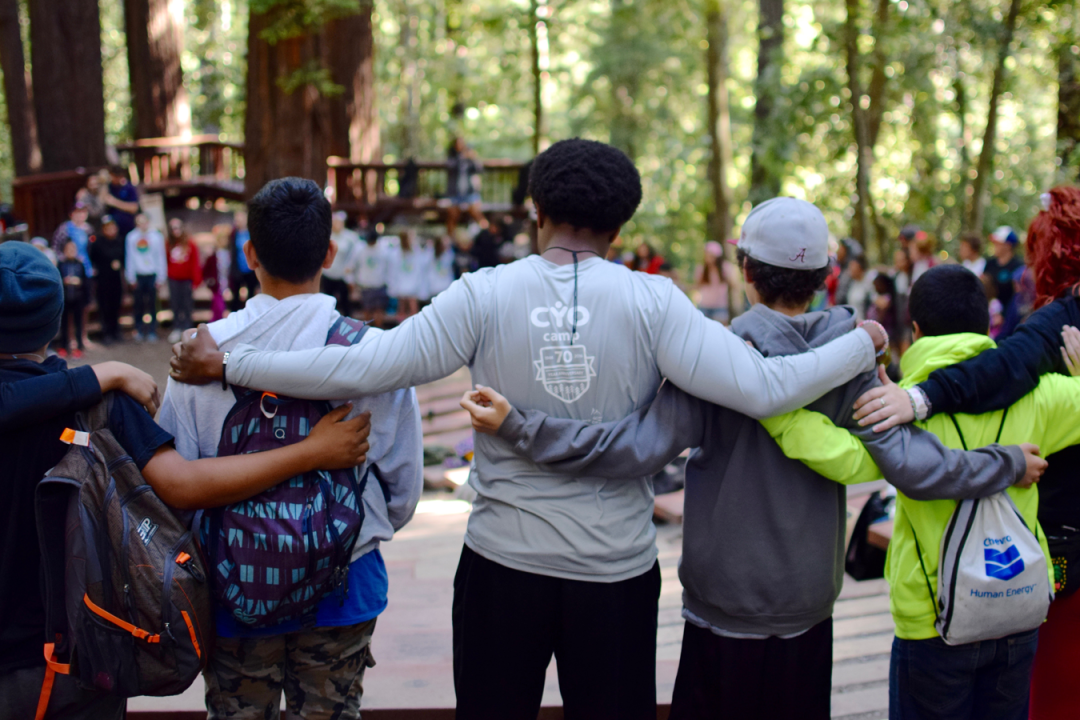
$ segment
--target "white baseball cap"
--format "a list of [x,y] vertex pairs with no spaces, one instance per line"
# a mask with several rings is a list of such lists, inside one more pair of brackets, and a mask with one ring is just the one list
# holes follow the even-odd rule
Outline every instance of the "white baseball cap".
[[759,204],[752,209],[742,227],[738,248],[757,261],[779,267],[803,270],[812,270],[826,267],[829,262],[829,233],[826,220],[820,210],[812,203],[789,197],[777,197]]

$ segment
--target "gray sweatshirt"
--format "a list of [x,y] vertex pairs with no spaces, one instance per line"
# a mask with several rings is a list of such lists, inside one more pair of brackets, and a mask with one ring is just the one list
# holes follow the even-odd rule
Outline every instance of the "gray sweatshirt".
[[[595,425],[548,417],[535,411],[513,412],[500,428],[499,437],[513,444],[515,451],[553,471],[620,479],[658,471],[687,447],[695,447],[686,467],[683,552],[679,570],[688,620],[728,636],[787,636],[800,633],[829,617],[842,585],[845,548],[846,493],[844,486],[824,478],[796,460],[787,457],[759,422],[739,413],[695,398],[666,383],[651,405],[618,422]],[[887,479],[907,495],[920,500],[992,496],[1022,478],[1027,467],[1020,448],[995,445],[969,452],[946,449],[933,434],[905,425],[880,434],[858,426],[851,406],[863,392],[879,384],[875,372],[868,372],[807,406],[860,437]],[[806,352],[848,332],[856,324],[850,307],[791,318],[759,305],[733,322],[733,329],[769,356]]]
[[[372,412],[369,441],[368,464],[377,464],[386,483],[386,496],[381,485],[370,477],[363,494],[365,518],[354,548],[353,561],[392,538],[394,533],[411,519],[423,488],[423,460],[420,414],[414,391],[410,388],[373,396],[348,398],[353,405],[349,418],[365,411]],[[261,293],[248,300],[245,308],[207,326],[220,347],[229,349],[239,342],[253,343],[265,348],[298,349],[324,346],[330,328],[340,315],[335,309],[335,298],[320,294],[297,295],[280,300]],[[157,422],[174,436],[177,451],[188,460],[216,456],[224,420],[236,401],[233,392],[222,390],[219,384],[194,386],[176,383],[170,377]]]
[[[668,279],[636,272],[591,256],[575,268],[533,256],[514,263],[467,274],[434,299],[432,304],[391,332],[369,331],[359,346],[292,352],[262,352],[240,345],[232,350],[227,372],[230,382],[300,397],[351,397],[433,381],[467,365],[475,382],[499,388],[516,407],[539,410],[555,417],[600,422],[618,420],[651,402],[664,376],[692,394],[761,418],[806,405],[835,386],[873,368],[873,345],[867,332],[853,332],[800,356],[766,359],[717,322],[708,321]],[[587,473],[565,478],[515,454],[509,444],[495,436],[477,436],[470,483],[477,493],[464,542],[479,555],[513,569],[569,579],[615,582],[645,573],[656,559],[650,474],[642,469],[615,481]]]

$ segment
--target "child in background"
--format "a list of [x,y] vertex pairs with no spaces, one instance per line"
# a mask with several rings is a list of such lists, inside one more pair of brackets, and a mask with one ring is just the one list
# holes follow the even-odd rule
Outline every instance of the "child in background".
[[387,301],[388,249],[385,243],[380,241],[376,232],[372,231],[355,248],[351,274],[361,291],[362,308],[365,320],[381,327],[384,323]]
[[183,331],[193,327],[193,290],[202,283],[202,271],[198,248],[185,230],[183,221],[178,218],[174,218],[169,221],[169,236],[167,246],[167,269],[170,306],[173,312],[173,329],[169,337],[169,342],[174,343],[180,340]]
[[981,236],[975,233],[970,233],[961,237],[958,248],[958,255],[963,266],[972,272],[981,277],[985,271],[986,263],[986,258],[982,256],[983,240]]
[[230,310],[234,312],[245,306],[240,297],[240,288],[247,287],[247,301],[259,291],[259,285],[255,272],[248,266],[243,249],[245,243],[249,240],[250,236],[247,224],[247,212],[243,208],[234,212],[233,228],[231,234],[230,257],[230,285],[231,291]]
[[417,245],[415,230],[408,228],[401,233],[399,246],[391,250],[389,264],[388,290],[390,297],[397,301],[397,314],[404,319],[418,313],[418,299],[423,272],[421,265],[420,250]]
[[866,269],[867,265],[866,259],[860,256],[849,258],[847,269],[849,280],[844,304],[851,306],[855,310],[856,318],[860,321],[866,319],[866,314],[868,309],[873,286]]
[[932,267],[936,266],[937,262],[933,255],[935,248],[935,242],[934,238],[921,231],[909,247],[909,253],[912,263],[911,281],[913,285],[918,280],[920,276]]
[[231,254],[229,248],[231,237],[231,230],[225,226],[218,226],[214,228],[215,242],[215,249],[209,256],[204,264],[202,274],[207,287],[212,293],[211,307],[212,317],[212,323],[224,317],[226,306],[224,296],[224,290],[229,286],[229,274],[231,263]]
[[337,252],[333,264],[325,270],[322,276],[321,292],[337,299],[337,309],[344,316],[351,317],[351,300],[350,296],[352,280],[350,269],[353,262],[353,255],[360,240],[356,232],[346,227],[347,214],[339,210],[332,215],[332,224],[331,239],[337,246]]
[[121,340],[119,325],[119,317],[122,303],[125,253],[125,239],[119,236],[118,226],[112,215],[104,215],[101,219],[101,231],[90,249],[91,258],[95,268],[95,284],[99,319],[101,324],[102,342],[107,345]]
[[125,263],[125,273],[126,279],[133,292],[133,312],[136,330],[136,342],[157,342],[157,290],[164,282],[167,276],[167,262],[164,239],[158,231],[151,228],[149,218],[145,213],[139,213],[135,219],[136,227],[126,236]]
[[908,300],[910,292],[912,265],[907,251],[899,248],[894,254],[894,269],[893,280],[895,293],[893,299],[896,312],[896,328],[895,341],[901,355],[911,343],[911,334],[908,313]]
[[70,212],[70,219],[59,226],[53,236],[53,249],[59,259],[63,254],[65,246],[69,240],[75,242],[77,250],[77,258],[83,262],[85,272],[88,278],[93,276],[93,270],[89,255],[90,244],[93,242],[94,228],[87,222],[88,210],[84,204],[76,202]]
[[722,244],[715,241],[710,241],[705,244],[705,254],[703,262],[695,271],[695,284],[699,293],[699,308],[706,317],[727,324],[730,320],[730,288],[737,283],[737,273],[731,265],[724,260]]
[[57,257],[56,253],[49,245],[48,241],[42,237],[38,236],[31,239],[31,245],[41,251],[49,260],[55,267],[57,264]]
[[432,261],[428,267],[428,279],[427,284],[430,297],[434,297],[448,288],[454,280],[454,267],[455,253],[449,237],[445,235],[441,235],[434,241]]
[[[62,358],[66,358],[68,350],[72,350],[73,357],[77,360],[81,358],[84,350],[83,331],[83,313],[86,303],[88,287],[85,267],[79,257],[77,244],[69,239],[63,248],[63,256],[58,265],[64,289],[64,304],[61,328],[61,346],[56,353]],[[77,347],[72,349],[70,329],[73,322]]]

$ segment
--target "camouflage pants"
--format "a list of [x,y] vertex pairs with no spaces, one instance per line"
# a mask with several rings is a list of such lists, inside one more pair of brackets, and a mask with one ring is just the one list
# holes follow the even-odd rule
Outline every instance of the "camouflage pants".
[[209,720],[276,720],[280,717],[281,693],[284,688],[288,718],[302,718],[306,720],[354,720],[360,718],[360,701],[365,670],[375,665],[369,646],[377,619],[353,626],[317,628],[283,635],[258,638],[219,638],[204,674],[206,682],[206,702]]

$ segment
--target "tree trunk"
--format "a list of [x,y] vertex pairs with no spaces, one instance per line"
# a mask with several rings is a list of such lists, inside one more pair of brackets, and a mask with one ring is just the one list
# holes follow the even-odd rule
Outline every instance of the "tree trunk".
[[[399,12],[399,46],[404,54],[401,59],[401,85],[404,90],[404,101],[400,103],[401,113],[399,122],[402,134],[400,146],[402,158],[415,158],[419,151],[420,141],[420,129],[419,106],[421,91],[421,83],[420,72],[416,58],[418,47],[413,41],[415,34],[412,23],[415,16],[409,0],[402,0]],[[449,23],[449,14],[439,26],[444,38],[450,34]]]
[[969,232],[982,232],[984,219],[986,188],[988,177],[992,171],[996,137],[998,108],[1005,83],[1006,61],[1009,56],[1022,0],[1011,0],[1009,10],[1002,29],[996,65],[993,77],[983,141],[972,186],[971,201],[965,230]]
[[97,0],[29,0],[33,96],[42,156],[42,171],[51,172],[87,166],[98,166],[106,164],[103,88],[99,9]]
[[731,190],[728,183],[728,176],[733,154],[730,124],[729,97],[726,83],[728,75],[728,23],[727,10],[724,0],[706,0],[706,29],[708,46],[706,55],[708,90],[708,125],[710,138],[711,154],[708,172],[712,190],[713,212],[710,217],[709,235],[711,239],[723,243],[730,237],[732,228],[731,209]]
[[[613,113],[609,135],[609,143],[626,153],[633,160],[636,156],[636,145],[638,133],[638,125],[634,109],[635,100],[638,96],[640,85],[640,68],[635,55],[627,54],[628,61],[614,67],[609,75],[611,86]],[[611,26],[606,42],[610,47],[626,49],[632,47],[634,30],[644,21],[639,10],[638,4],[630,0],[611,0]]]
[[780,166],[783,160],[778,151],[779,142],[774,114],[784,60],[783,46],[784,38],[784,0],[759,0],[759,17],[758,34],[759,46],[757,72],[754,87],[756,100],[754,113],[749,198],[755,204],[779,195],[781,187]]
[[[870,193],[869,182],[873,156],[873,150],[870,143],[867,109],[862,107],[864,97],[858,73],[861,59],[858,47],[859,30],[858,26],[859,0],[846,0],[846,14],[844,35],[848,84],[851,96],[852,116],[857,153],[855,211],[851,227],[851,235],[866,248],[868,243]],[[882,248],[878,247],[879,259]]]
[[331,134],[329,148],[330,154],[349,158],[355,162],[370,162],[378,160],[381,154],[380,130],[377,112],[372,18],[373,4],[370,0],[358,0],[357,13],[333,20],[325,27],[332,81],[343,88],[343,93],[327,99]]
[[133,129],[135,138],[170,137],[191,133],[191,109],[184,83],[180,58],[182,50],[182,17],[176,17],[172,10],[177,6],[169,0],[124,0],[124,9],[129,75],[133,114]]
[[1067,182],[1075,182],[1079,179],[1077,167],[1079,158],[1076,151],[1080,145],[1080,59],[1072,50],[1073,45],[1072,40],[1076,36],[1071,30],[1066,40],[1061,43],[1058,49],[1058,79],[1057,146],[1060,163],[1060,173]]
[[12,151],[16,177],[38,172],[41,164],[41,155],[37,137],[37,132],[28,85],[19,17],[19,0],[0,0],[0,66],[4,79],[4,92],[11,135]]
[[876,147],[884,114],[884,103],[887,80],[886,70],[887,58],[885,50],[885,41],[888,30],[889,20],[890,0],[878,0],[873,27],[874,38],[873,67],[872,75],[867,94],[869,98],[868,129],[868,140],[871,147]]
[[540,62],[539,31],[539,24],[541,20],[539,16],[539,0],[531,0],[530,4],[529,25],[529,30],[531,57],[531,68],[533,80],[533,100],[534,122],[532,145],[533,156],[539,154],[542,136],[543,118],[542,91],[542,78]]
[[320,33],[311,32],[281,40],[272,45],[259,36],[270,23],[271,17],[251,11],[249,20],[246,117],[245,122],[245,192],[250,197],[271,179],[287,176],[307,177],[323,184],[326,180],[326,158],[329,154],[330,132],[327,102],[316,86],[305,82],[288,92],[287,83],[297,72],[321,61],[324,43]]

